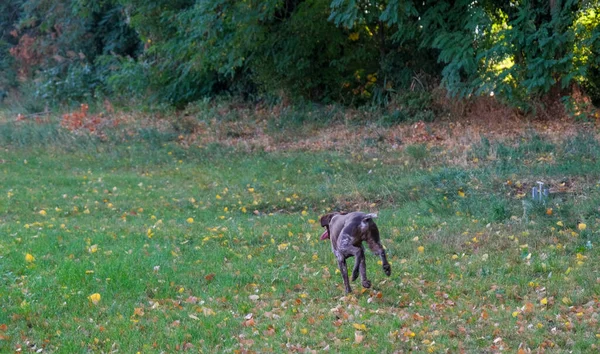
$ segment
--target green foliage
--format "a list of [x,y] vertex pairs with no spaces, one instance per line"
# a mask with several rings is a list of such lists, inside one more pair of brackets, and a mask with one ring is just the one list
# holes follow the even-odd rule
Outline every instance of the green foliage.
[[0,5],[0,89],[16,85],[18,80],[40,82],[39,97],[51,103],[69,103],[105,96],[118,100],[133,97],[159,104],[167,104],[180,108],[200,99],[225,94],[256,100],[265,96],[351,105],[371,104],[384,106],[394,102],[394,96],[416,90],[430,91],[441,83],[450,95],[460,98],[493,93],[503,101],[527,111],[570,94],[573,87],[581,87],[597,106],[600,98],[600,37],[600,1],[553,1],[529,0],[513,3],[490,0],[479,1],[347,0],[288,0],[248,1],[220,0],[201,1],[83,0],[21,0]]

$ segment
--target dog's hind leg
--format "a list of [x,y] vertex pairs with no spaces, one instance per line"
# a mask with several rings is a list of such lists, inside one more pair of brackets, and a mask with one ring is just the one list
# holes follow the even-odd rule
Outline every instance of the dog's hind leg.
[[352,253],[356,259],[352,274],[352,281],[357,280],[359,273],[361,277],[362,286],[365,288],[371,288],[371,282],[367,279],[366,272],[366,264],[364,248],[362,247],[352,247]]

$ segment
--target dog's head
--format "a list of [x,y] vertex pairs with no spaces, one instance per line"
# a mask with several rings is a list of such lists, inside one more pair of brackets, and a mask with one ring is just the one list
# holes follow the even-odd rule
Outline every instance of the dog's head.
[[329,226],[334,216],[339,215],[345,215],[348,213],[346,212],[333,212],[335,213],[330,213],[323,215],[320,219],[321,226],[326,228],[326,231],[321,235],[320,239],[323,240],[328,239],[330,238],[329,231]]
[[323,215],[320,219],[320,222],[322,227],[328,227],[331,221],[331,220],[334,216],[340,214],[338,213],[331,213]]

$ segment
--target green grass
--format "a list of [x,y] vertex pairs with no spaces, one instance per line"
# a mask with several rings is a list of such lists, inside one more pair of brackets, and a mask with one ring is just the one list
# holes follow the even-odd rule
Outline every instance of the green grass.
[[[142,129],[129,138],[117,135],[108,142],[71,134],[56,127],[17,126],[6,124],[0,127],[0,302],[0,352],[35,346],[49,352],[173,352],[193,345],[193,351],[214,352],[244,351],[275,352],[329,348],[334,352],[392,352],[396,351],[443,352],[492,352],[522,348],[585,352],[597,350],[600,280],[598,255],[600,216],[600,146],[591,133],[578,135],[557,145],[532,132],[514,141],[492,142],[485,139],[471,150],[467,165],[452,165],[442,150],[419,145],[397,151],[374,148],[343,151],[249,153],[216,144],[183,148],[173,133]],[[352,209],[379,211],[378,223],[392,266],[392,276],[386,279],[374,255],[367,255],[367,271],[374,288],[364,292],[356,281],[352,296],[343,296],[342,281],[328,243],[320,241],[319,216],[331,210]],[[529,189],[539,180],[568,189],[551,195],[544,205],[529,201]],[[96,292],[102,297],[96,305],[87,298]],[[27,263],[27,253],[36,259]]]

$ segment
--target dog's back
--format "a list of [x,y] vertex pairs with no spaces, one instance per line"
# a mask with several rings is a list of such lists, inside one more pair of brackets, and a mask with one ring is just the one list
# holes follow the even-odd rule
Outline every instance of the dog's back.
[[[334,252],[345,249],[347,245],[359,246],[362,241],[365,241],[365,238],[360,236],[367,234],[373,227],[377,229],[371,219],[377,216],[374,214],[368,214],[361,212],[352,212],[347,214],[340,214],[334,215],[329,223],[329,229],[332,247]],[[344,237],[345,234],[349,237]]]

